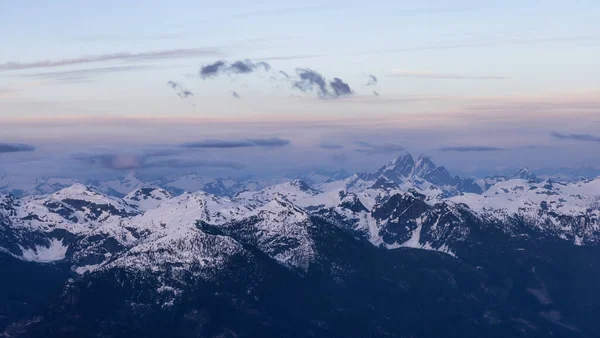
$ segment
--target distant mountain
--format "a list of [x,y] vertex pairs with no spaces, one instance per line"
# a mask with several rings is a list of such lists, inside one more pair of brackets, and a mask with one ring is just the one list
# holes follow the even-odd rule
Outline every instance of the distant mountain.
[[369,172],[357,174],[354,179],[365,181],[377,181],[380,177],[398,184],[406,182],[412,182],[423,185],[423,182],[433,185],[444,191],[448,195],[453,195],[465,192],[480,193],[484,190],[471,178],[465,178],[458,176],[452,176],[444,166],[437,166],[427,155],[420,155],[416,162],[414,160],[411,154],[407,153],[392,161],[375,172]]
[[536,175],[526,167],[522,166],[516,173],[511,176],[512,179],[521,179],[531,181],[537,181],[538,179]]

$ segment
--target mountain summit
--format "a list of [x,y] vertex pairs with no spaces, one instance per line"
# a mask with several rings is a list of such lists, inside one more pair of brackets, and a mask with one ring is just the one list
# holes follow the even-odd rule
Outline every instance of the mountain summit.
[[398,157],[376,171],[358,174],[358,178],[367,181],[376,181],[382,177],[389,181],[399,184],[408,181],[425,181],[438,186],[451,195],[467,192],[474,193],[483,193],[482,189],[472,178],[465,178],[458,176],[452,176],[445,167],[436,165],[429,156],[421,153],[416,162],[411,154],[407,152]]
[[511,176],[511,178],[516,179],[522,179],[530,181],[537,181],[538,179],[536,175],[527,167],[526,166],[522,166],[517,172]]

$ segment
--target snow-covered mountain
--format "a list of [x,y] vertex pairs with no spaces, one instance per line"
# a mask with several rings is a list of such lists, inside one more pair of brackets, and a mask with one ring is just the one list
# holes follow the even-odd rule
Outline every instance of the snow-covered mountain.
[[374,182],[381,178],[399,184],[406,182],[410,182],[415,185],[424,188],[433,185],[442,190],[448,195],[454,195],[463,192],[481,193],[482,189],[473,179],[456,176],[452,176],[444,166],[437,166],[427,155],[420,155],[416,162],[411,154],[407,153],[392,161],[375,172],[369,172],[357,174],[350,178],[356,181]]
[[[187,192],[176,195],[154,185],[138,187],[121,198],[99,189],[78,183],[51,193],[18,198],[11,195],[0,195],[0,255],[31,264],[65,266],[73,280],[115,283],[152,283],[152,288],[144,291],[158,308],[166,309],[183,304],[198,281],[222,286],[243,271],[255,280],[267,279],[264,269],[302,278],[326,278],[343,286],[348,277],[363,280],[375,263],[363,260],[366,255],[375,255],[384,261],[407,248],[438,255],[445,266],[459,274],[461,263],[489,269],[500,269],[506,255],[529,254],[520,250],[526,246],[536,254],[540,246],[559,246],[570,252],[581,247],[593,250],[600,244],[600,178],[570,183],[539,180],[524,167],[512,177],[500,177],[485,191],[474,189],[475,181],[452,175],[423,155],[416,161],[406,153],[375,172],[358,174],[339,180],[330,180],[312,187],[302,180],[294,180],[224,197],[202,191]],[[187,182],[199,182],[190,176],[171,186],[184,189]],[[250,295],[255,290],[249,281],[241,287]],[[386,264],[386,269],[394,269],[397,263]]]
[[[1,250],[27,260],[50,261],[54,259],[70,259],[75,271],[87,271],[111,264],[115,257],[127,262],[124,257],[158,240],[179,243],[187,237],[195,237],[198,221],[232,232],[234,224],[246,223],[245,235],[288,232],[293,224],[300,224],[314,216],[354,232],[377,246],[389,248],[412,247],[451,252],[453,243],[458,240],[468,240],[468,228],[462,220],[467,218],[494,225],[508,233],[522,233],[533,231],[572,242],[577,245],[594,244],[600,241],[600,179],[565,184],[538,180],[525,167],[512,177],[498,182],[481,194],[459,192],[460,185],[448,185],[462,179],[453,177],[422,155],[416,163],[408,153],[396,159],[374,173],[357,174],[346,179],[321,184],[317,190],[299,179],[253,191],[241,192],[230,198],[199,191],[175,196],[161,188],[139,188],[120,198],[107,195],[94,188],[78,183],[48,195],[29,196],[18,199],[8,196],[3,197],[3,221],[11,230],[14,242],[3,246]],[[294,230],[295,237],[290,240],[300,243],[311,242],[298,230]],[[304,258],[287,256],[284,252],[286,262],[298,260],[305,269],[308,261]],[[263,244],[275,242],[269,239],[258,247],[267,252],[272,251]],[[449,217],[447,223],[439,224],[442,217]],[[309,251],[309,244],[299,247]],[[299,256],[312,256],[304,251]]]
[[36,178],[32,180],[28,177],[10,176],[6,174],[0,176],[0,192],[7,193],[17,196],[25,196],[50,194],[79,182],[77,180],[66,178]]

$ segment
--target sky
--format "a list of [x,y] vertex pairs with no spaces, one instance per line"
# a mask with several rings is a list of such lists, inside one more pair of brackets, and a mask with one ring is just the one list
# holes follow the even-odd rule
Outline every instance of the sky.
[[406,150],[416,155],[424,153],[457,172],[466,173],[499,171],[526,165],[531,168],[600,167],[600,42],[600,3],[596,1],[398,1],[324,1],[311,3],[271,1],[256,3],[234,0],[214,2],[184,1],[0,1],[0,117],[0,174],[55,175],[113,174],[133,169],[155,172],[198,171],[227,175],[264,174],[321,168],[355,171],[374,169]]

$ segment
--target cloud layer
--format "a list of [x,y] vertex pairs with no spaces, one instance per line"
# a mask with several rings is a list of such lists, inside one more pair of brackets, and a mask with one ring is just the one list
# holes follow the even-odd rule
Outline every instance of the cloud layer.
[[598,136],[593,135],[589,134],[565,134],[557,132],[554,132],[550,134],[552,137],[563,140],[572,140],[584,142],[593,142],[600,143],[600,137]]
[[400,145],[392,143],[386,143],[376,144],[364,141],[360,141],[356,144],[360,147],[355,149],[356,152],[362,153],[367,155],[396,153],[400,152],[405,151],[404,147]]
[[487,146],[453,146],[451,147],[445,147],[438,149],[439,151],[446,152],[481,152],[500,151],[504,151],[505,149],[503,148]]
[[125,53],[127,52],[118,53],[84,56],[76,58],[57,60],[48,60],[25,63],[19,62],[9,62],[0,64],[0,71],[6,71],[32,69],[39,68],[47,68],[95,63],[113,61],[142,61],[168,59],[196,57],[201,56],[217,56],[222,53],[214,49],[202,48],[196,48],[194,49],[175,49],[167,50],[132,53]]
[[225,161],[213,161],[202,159],[176,157],[182,154],[178,151],[174,150],[164,150],[162,151],[155,151],[139,153],[121,153],[117,152],[99,153],[82,153],[71,156],[71,158],[86,164],[92,166],[121,171],[122,170],[131,170],[161,168],[180,168],[207,167],[233,169],[237,170],[246,167],[240,163]]
[[36,148],[33,146],[25,144],[11,143],[0,143],[0,154],[3,153],[25,152],[28,152],[35,151]]
[[291,141],[285,139],[277,138],[265,138],[263,139],[246,139],[236,140],[214,139],[205,140],[201,141],[182,144],[181,147],[186,148],[213,148],[225,149],[238,148],[259,147],[268,148],[281,147],[289,145]]

